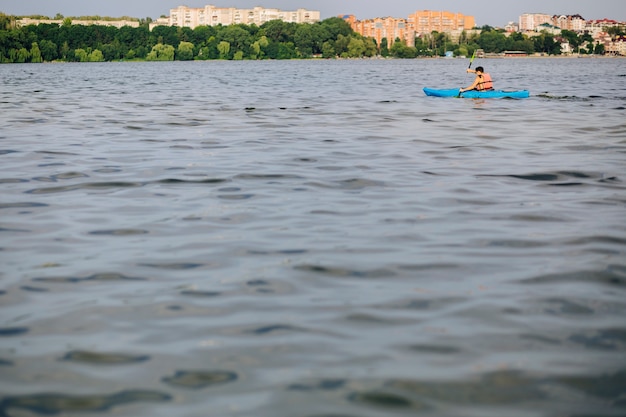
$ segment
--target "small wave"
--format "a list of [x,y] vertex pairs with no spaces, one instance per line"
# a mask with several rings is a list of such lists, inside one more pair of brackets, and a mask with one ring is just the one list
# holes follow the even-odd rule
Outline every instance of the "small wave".
[[127,390],[109,395],[72,395],[47,393],[13,396],[5,397],[0,403],[0,415],[12,415],[15,413],[10,410],[20,409],[39,414],[61,414],[81,412],[85,413],[100,412],[107,411],[112,408],[119,405],[136,402],[154,401],[158,402],[169,401],[173,398],[168,394],[162,393],[158,391],[142,390]]
[[346,190],[360,190],[372,187],[382,187],[386,184],[381,181],[370,180],[361,178],[350,178],[352,179],[341,180],[329,183],[310,182],[305,185],[313,186],[321,188],[337,189]]
[[229,383],[238,379],[238,374],[234,372],[228,371],[214,370],[216,371],[179,370],[172,376],[163,377],[162,381],[170,385],[183,388],[194,389],[202,389],[207,387]]
[[330,267],[318,265],[306,264],[294,266],[295,270],[325,275],[332,277],[343,277],[366,278],[385,278],[397,275],[394,271],[387,269],[361,270],[356,270],[338,267]]
[[610,96],[610,97],[595,95],[590,95],[586,97],[574,96],[563,96],[553,95],[546,93],[545,93],[535,95],[537,97],[549,100],[561,101],[580,102],[584,102],[604,100],[622,100],[626,99],[626,97]]
[[117,353],[103,353],[97,352],[76,350],[68,352],[62,359],[64,361],[79,362],[100,365],[112,365],[136,363],[148,361],[151,357],[147,355],[133,355]]
[[143,264],[138,264],[141,266],[160,269],[173,270],[184,270],[195,269],[204,266],[204,264],[198,263],[147,263]]
[[184,290],[180,292],[180,294],[185,296],[202,297],[206,297],[210,298],[215,297],[222,295],[222,292],[212,291],[190,290]]
[[601,271],[578,271],[541,275],[534,277],[521,280],[520,282],[524,284],[546,284],[559,283],[570,284],[576,282],[587,282],[592,284],[621,285],[626,285],[626,266],[612,265]]
[[133,235],[146,234],[150,233],[146,230],[138,229],[113,229],[109,230],[97,230],[89,232],[90,235],[96,235],[117,236],[124,236]]
[[53,277],[43,277],[35,278],[32,280],[38,282],[55,283],[76,283],[94,281],[145,281],[147,278],[136,277],[132,277],[124,275],[119,273],[112,272],[110,273],[99,273],[84,277],[61,276]]
[[340,389],[345,386],[347,381],[344,379],[322,379],[314,381],[294,383],[287,386],[287,390],[294,391],[316,391],[314,390],[332,391]]
[[28,182],[30,180],[22,179],[11,178],[1,179],[0,177],[0,184],[12,184]]
[[75,184],[55,187],[45,187],[32,189],[24,192],[30,194],[49,194],[60,193],[79,190],[105,190],[123,188],[130,188],[143,187],[147,185],[154,184],[217,184],[229,181],[227,179],[211,178],[196,180],[190,180],[171,178],[167,178],[154,181],[140,182],[125,182],[121,181],[111,182],[95,182]]
[[34,153],[37,153],[49,155],[53,155],[72,156],[78,156],[78,154],[69,152],[51,151],[37,151]]
[[348,400],[354,403],[369,407],[374,406],[379,408],[392,410],[397,409],[410,409],[424,411],[431,409],[431,407],[426,405],[427,404],[416,403],[402,395],[383,391],[366,391],[364,392],[355,392],[348,395]]
[[295,326],[282,324],[277,324],[273,325],[270,325],[253,328],[243,332],[249,334],[262,335],[280,333],[307,332],[307,330],[303,328]]
[[558,171],[556,172],[543,172],[524,174],[518,174],[498,175],[488,174],[484,175],[482,174],[477,176],[482,177],[507,177],[529,181],[548,182],[553,186],[577,186],[585,184],[581,181],[571,181],[573,180],[591,180],[600,183],[615,183],[620,181],[617,176],[609,175],[602,173],[575,171]]
[[216,178],[209,178],[197,180],[191,180],[172,178],[162,179],[154,182],[154,183],[165,184],[217,184],[230,181],[228,179]]
[[[571,335],[568,339],[570,341],[583,346],[588,349],[614,351],[624,351],[626,348],[626,329],[620,328],[613,328],[611,329],[606,329],[582,332]],[[626,377],[626,372],[624,372],[622,377]]]
[[30,329],[26,327],[3,327],[5,328],[0,328],[0,337],[8,337],[21,335],[27,333]]
[[90,190],[99,189],[104,190],[109,189],[126,188],[139,187],[143,186],[143,183],[131,182],[104,182],[100,183],[86,183],[55,187],[36,188],[25,192],[29,194],[47,194],[60,193],[78,190]]
[[297,175],[287,174],[239,174],[235,176],[236,179],[253,180],[268,180],[289,179],[302,179],[302,177]]
[[29,208],[44,207],[48,207],[48,204],[32,202],[18,202],[14,203],[4,203],[0,204],[0,209],[13,208]]

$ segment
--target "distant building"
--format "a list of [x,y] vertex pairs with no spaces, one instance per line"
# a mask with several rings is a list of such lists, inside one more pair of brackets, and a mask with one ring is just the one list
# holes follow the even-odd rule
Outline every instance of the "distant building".
[[365,37],[369,37],[375,39],[378,46],[380,46],[383,39],[387,39],[387,44],[390,48],[397,39],[404,41],[409,46],[414,46],[415,38],[415,32],[407,28],[407,23],[406,19],[399,19],[390,17],[370,19],[362,21],[357,20],[354,15],[343,15],[342,18],[351,25],[352,30]]
[[606,28],[626,26],[625,22],[620,22],[613,20],[604,18],[599,20],[590,20],[586,22],[584,30],[588,32],[594,36],[600,33],[605,31]]
[[460,13],[454,13],[446,11],[440,11],[422,10],[408,16],[409,29],[413,30],[418,34],[428,34],[434,31],[448,33],[455,31],[469,30],[475,27],[475,20],[473,16],[467,16]]
[[466,16],[462,14],[443,11],[436,11],[422,10],[408,16],[408,18],[397,18],[389,17],[370,19],[362,21],[357,20],[354,15],[349,15],[339,16],[349,23],[354,32],[361,34],[362,36],[374,38],[379,46],[383,38],[387,39],[388,46],[392,46],[394,42],[398,39],[402,40],[408,46],[415,46],[415,37],[424,34],[429,34],[434,31],[448,33],[451,37],[453,41],[459,38],[462,31],[472,29],[475,25],[475,20],[473,16]]
[[523,32],[526,31],[534,31],[539,26],[546,23],[552,24],[552,16],[547,14],[533,13],[528,13],[526,14],[522,14],[519,18],[519,30]]
[[560,27],[548,23],[544,23],[535,28],[536,33],[537,32],[545,32],[553,35],[557,35],[561,34],[562,30]]
[[[255,7],[252,9],[220,8],[210,5],[199,8],[192,8],[185,6],[180,6],[170,10],[170,15],[168,21],[168,26],[186,27],[193,28],[204,25],[210,26],[238,24],[252,24],[261,25],[266,22],[273,20],[281,20],[285,22],[298,23],[314,23],[320,21],[320,12],[303,9],[299,9],[295,11],[285,11],[277,9],[268,9],[260,7]],[[157,24],[165,23],[162,21]]]
[[511,21],[504,27],[505,31],[509,33],[518,32],[519,30],[519,24]]
[[[139,27],[139,21],[131,20],[98,20],[72,19],[70,18],[72,25],[80,25],[87,26],[91,25],[112,26],[119,28],[126,26],[135,27]],[[62,25],[65,19],[40,19],[22,18],[16,21],[21,26],[45,24],[53,24]]]
[[552,17],[552,23],[553,25],[565,30],[575,31],[579,32],[584,30],[586,22],[584,18],[578,14],[576,15],[556,15]]

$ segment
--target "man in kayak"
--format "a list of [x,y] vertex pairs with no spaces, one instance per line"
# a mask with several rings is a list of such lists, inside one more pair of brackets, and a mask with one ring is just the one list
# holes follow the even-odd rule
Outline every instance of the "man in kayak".
[[481,91],[486,91],[493,90],[493,82],[491,76],[487,73],[485,73],[482,66],[478,66],[475,70],[468,68],[466,72],[473,72],[477,75],[475,79],[471,85],[465,88],[460,88],[459,93],[472,90]]

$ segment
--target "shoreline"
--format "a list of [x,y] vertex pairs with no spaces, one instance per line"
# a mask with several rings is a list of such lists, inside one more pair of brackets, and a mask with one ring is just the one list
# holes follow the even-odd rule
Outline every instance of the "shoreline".
[[[328,58],[315,57],[311,58],[273,59],[252,60],[246,59],[240,60],[245,62],[288,61],[322,61],[345,60],[353,60],[357,61],[361,60],[466,60],[469,58],[462,56],[455,57],[435,56],[433,57],[423,56],[412,58],[400,58],[377,56],[373,57],[347,58],[338,57]],[[518,56],[487,55],[479,59],[511,59],[515,60],[524,59],[626,59],[626,56],[586,55],[540,55]],[[141,59],[126,60],[122,59],[113,61],[89,62],[64,61],[60,60],[50,61],[44,61],[36,64],[66,64],[121,63],[144,62],[152,63],[165,62],[218,62],[222,61],[226,62],[235,60],[214,59],[210,60],[189,60],[153,61]],[[29,62],[27,63],[0,63],[0,65],[25,64],[34,64]]]

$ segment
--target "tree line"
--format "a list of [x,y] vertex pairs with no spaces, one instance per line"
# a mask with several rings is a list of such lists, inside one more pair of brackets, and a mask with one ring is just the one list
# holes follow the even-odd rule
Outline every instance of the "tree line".
[[[478,33],[468,34],[464,31],[456,42],[452,41],[449,34],[441,32],[435,32],[416,38],[415,47],[411,48],[401,44],[392,46],[392,50],[396,46],[395,51],[386,51],[384,39],[382,43],[381,54],[409,58],[424,56],[444,56],[447,51],[452,51],[457,56],[471,56],[475,50],[481,49],[486,53],[501,53],[505,51],[521,51],[530,55],[537,53],[548,55],[562,55],[561,45],[562,40],[566,40],[575,52],[585,54],[604,54],[604,45],[594,43],[590,33],[579,33],[568,30],[562,30],[561,34],[557,36],[546,31],[542,31],[531,37],[518,32],[508,33],[501,29],[496,29],[489,26],[483,26]],[[619,35],[622,32],[614,30],[615,34]]]
[[70,18],[65,18],[62,24],[46,24],[19,26],[11,16],[0,15],[0,61],[6,63],[57,61],[106,61],[129,60],[203,60],[222,59],[231,60],[254,59],[288,59],[318,56],[328,58],[340,56],[349,58],[370,57],[378,54],[375,42],[352,31],[348,23],[336,16],[313,24],[301,24],[284,22],[280,20],[269,21],[260,26],[240,24],[224,26],[199,26],[193,29],[185,27],[157,26],[150,31],[147,23],[136,27],[125,26],[120,28],[100,25],[73,25]]
[[[374,40],[355,33],[344,19],[334,17],[312,24],[289,23],[278,20],[269,21],[260,26],[240,24],[224,26],[199,26],[193,29],[184,27],[158,26],[149,31],[149,19],[141,20],[140,27],[121,27],[94,25],[73,25],[71,18],[64,18],[62,24],[16,25],[16,17],[0,14],[0,63],[13,63],[61,61],[74,62],[132,60],[199,60],[288,59],[317,57],[332,58],[336,57],[355,58],[378,56],[401,58],[413,58],[423,56],[443,56],[448,50],[458,55],[470,56],[476,49],[482,49],[487,53],[498,53],[508,50],[522,51],[531,54],[538,52],[550,55],[561,55],[561,42],[552,34],[543,32],[532,38],[520,33],[506,34],[501,30],[486,26],[478,33],[468,34],[464,31],[456,42],[452,41],[449,34],[435,32],[415,38],[415,46],[407,46],[404,41],[383,39],[379,46]],[[595,45],[589,35],[564,30],[561,35],[580,53],[604,53],[602,45]]]

